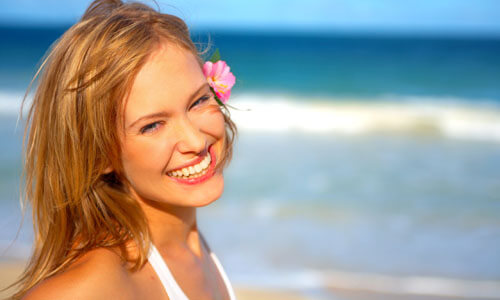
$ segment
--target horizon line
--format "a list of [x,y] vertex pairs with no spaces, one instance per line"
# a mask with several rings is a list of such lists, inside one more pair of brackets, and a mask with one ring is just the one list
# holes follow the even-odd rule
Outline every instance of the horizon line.
[[[216,33],[273,35],[277,34],[290,35],[300,35],[343,36],[343,35],[365,37],[379,37],[383,38],[398,37],[402,38],[406,37],[425,38],[457,38],[500,39],[500,30],[477,30],[473,29],[461,30],[455,30],[440,28],[431,29],[427,28],[423,29],[411,28],[398,29],[392,28],[355,27],[333,27],[328,28],[322,27],[312,27],[300,28],[289,26],[277,26],[269,27],[257,26],[253,27],[247,26],[234,26],[230,28],[223,26],[218,26],[188,25],[192,34],[216,32]],[[37,29],[44,30],[70,28],[75,23],[67,22],[4,22],[0,21],[0,28],[7,29]]]

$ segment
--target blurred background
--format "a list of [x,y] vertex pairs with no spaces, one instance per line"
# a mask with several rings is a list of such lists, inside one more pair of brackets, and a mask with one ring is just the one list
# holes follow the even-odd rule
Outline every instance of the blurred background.
[[[225,268],[235,287],[248,290],[289,291],[288,296],[274,294],[273,299],[426,299],[500,299],[500,0],[410,0],[406,1],[388,0],[230,1],[160,0],[161,11],[181,16],[191,28],[193,40],[203,47],[209,43],[218,48],[237,78],[230,103],[235,108],[230,111],[240,130],[232,164],[225,173],[226,189],[222,199],[199,211],[200,226]],[[29,212],[14,243],[21,219],[18,192],[21,157],[22,122],[16,124],[23,95],[42,57],[51,44],[82,15],[90,1],[31,0],[5,1],[0,2],[0,226],[0,269],[13,270],[30,254],[32,234]],[[11,277],[0,271],[0,288]]]

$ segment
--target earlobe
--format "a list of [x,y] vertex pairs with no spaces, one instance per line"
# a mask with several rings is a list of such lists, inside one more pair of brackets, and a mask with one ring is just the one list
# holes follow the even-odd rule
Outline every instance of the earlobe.
[[115,170],[110,166],[109,166],[103,171],[103,175],[106,175],[111,173]]

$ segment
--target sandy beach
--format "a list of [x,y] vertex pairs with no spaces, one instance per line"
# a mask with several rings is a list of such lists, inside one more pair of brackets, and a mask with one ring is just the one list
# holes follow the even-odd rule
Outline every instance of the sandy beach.
[[[320,300],[328,299],[337,300],[454,300],[471,300],[477,298],[463,297],[448,297],[429,295],[415,295],[399,293],[392,294],[358,289],[348,289],[336,287],[333,285],[317,291],[312,290],[300,291],[291,287],[288,289],[268,289],[252,287],[245,287],[236,285],[235,288],[237,299],[242,300]],[[23,261],[10,261],[6,262],[0,262],[0,290],[5,288],[15,280],[22,271],[24,263]],[[3,289],[0,293],[0,299],[8,299],[12,292],[12,290],[5,291]],[[495,299],[487,297],[482,299]]]
[[22,271],[23,270],[24,262],[22,261],[11,261],[9,262],[0,262],[0,299],[7,299],[12,292],[11,290],[6,290],[8,291],[3,290],[9,285],[13,283]]

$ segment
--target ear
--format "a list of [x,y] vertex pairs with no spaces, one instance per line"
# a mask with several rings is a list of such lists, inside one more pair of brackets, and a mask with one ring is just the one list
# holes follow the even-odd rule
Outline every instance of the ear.
[[113,172],[115,170],[110,166],[109,166],[104,170],[103,174],[106,175]]

